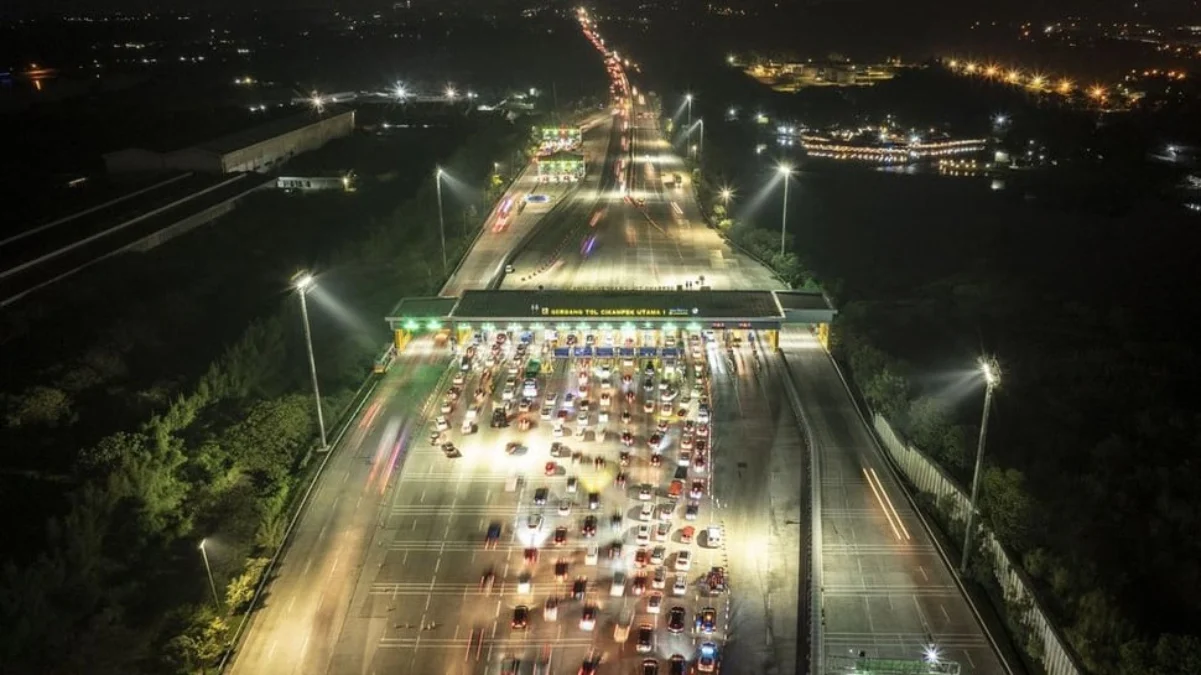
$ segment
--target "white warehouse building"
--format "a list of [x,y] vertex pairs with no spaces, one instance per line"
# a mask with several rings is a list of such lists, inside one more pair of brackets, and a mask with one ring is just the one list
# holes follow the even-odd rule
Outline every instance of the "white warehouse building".
[[168,152],[157,152],[140,148],[129,148],[105,154],[104,159],[108,173],[125,173],[176,170],[220,174],[240,172],[268,172],[296,155],[322,146],[332,139],[348,136],[353,132],[355,121],[354,110],[332,108],[319,115],[309,112],[277,120],[186,148]]

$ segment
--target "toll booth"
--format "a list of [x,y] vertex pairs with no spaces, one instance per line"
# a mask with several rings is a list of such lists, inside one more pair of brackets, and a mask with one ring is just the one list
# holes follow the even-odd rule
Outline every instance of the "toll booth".
[[537,176],[540,183],[572,183],[583,179],[586,170],[584,154],[580,153],[562,150],[537,159]]
[[836,312],[821,293],[793,291],[703,291],[556,290],[471,290],[456,298],[404,298],[386,318],[395,335],[396,350],[402,351],[414,334],[451,329],[456,344],[464,344],[479,332],[486,340],[499,331],[514,339],[537,342],[555,358],[585,357],[654,359],[678,357],[683,334],[703,332],[729,346],[750,339],[760,340],[773,350],[777,348],[779,330],[786,325],[808,325],[828,350],[829,325]]

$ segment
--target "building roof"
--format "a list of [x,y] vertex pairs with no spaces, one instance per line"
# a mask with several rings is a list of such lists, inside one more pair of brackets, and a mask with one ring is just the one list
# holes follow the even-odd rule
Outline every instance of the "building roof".
[[323,113],[305,112],[272,121],[197,144],[184,150],[194,149],[221,155],[225,155],[316,124],[322,121],[353,113],[352,109],[336,106],[328,106]]
[[390,311],[389,318],[408,319],[419,319],[442,318],[449,316],[458,302],[458,298],[450,297],[418,297],[416,298],[404,298]]
[[732,291],[551,291],[502,290],[498,291],[465,291],[450,315],[451,318],[528,318],[576,320],[633,319],[691,319],[782,318],[782,314],[770,292]]

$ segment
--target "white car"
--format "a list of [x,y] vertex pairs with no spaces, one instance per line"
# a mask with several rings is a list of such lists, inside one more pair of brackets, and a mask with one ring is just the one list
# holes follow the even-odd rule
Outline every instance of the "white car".
[[553,436],[557,438],[562,438],[565,434],[565,430],[563,425],[561,422],[557,422],[553,428]]
[[624,596],[625,586],[625,574],[621,570],[614,573],[611,584],[610,595],[613,597],[620,597]]
[[665,589],[667,573],[664,567],[659,567],[654,572],[651,583],[653,588],[658,589]]
[[449,430],[450,426],[448,421],[445,416],[441,416],[436,419],[436,429],[441,432]]
[[454,403],[450,400],[445,400],[441,405],[440,412],[443,414],[448,414],[452,412],[454,408]]
[[568,493],[573,493],[573,494],[577,492],[578,480],[575,476],[572,476],[567,479],[566,489]]
[[543,522],[543,517],[539,514],[533,514],[528,517],[527,524],[529,530],[536,532],[541,529]]
[[641,501],[648,501],[652,499],[653,493],[653,488],[650,484],[644,483],[640,485],[639,490],[638,499]]
[[688,583],[685,575],[681,574],[676,574],[672,589],[673,596],[682,596],[687,593]]
[[639,544],[647,544],[650,540],[650,528],[646,525],[639,525],[637,532],[636,539]]
[[557,395],[552,392],[548,392],[545,396],[544,401],[545,405],[550,406],[554,406],[557,401]]
[[515,388],[511,386],[506,386],[502,392],[502,401],[512,401],[515,397]]
[[686,572],[690,569],[691,563],[691,555],[690,551],[684,550],[677,553],[674,567],[676,571]]
[[602,409],[607,408],[610,406],[612,400],[610,394],[606,392],[601,394],[599,400],[599,404]]
[[558,509],[558,514],[561,516],[569,516],[571,512],[572,502],[568,500],[564,499],[559,502]]
[[709,423],[710,419],[710,414],[708,406],[701,406],[698,411],[697,419],[698,423],[703,424]]
[[553,406],[544,406],[541,410],[540,415],[541,420],[551,420],[553,415]]
[[592,545],[586,550],[585,559],[585,565],[595,565],[598,563],[599,551],[598,546]]
[[531,575],[527,572],[523,572],[518,579],[518,593],[523,594],[527,594],[531,592]]
[[557,621],[558,615],[558,601],[553,598],[548,598],[544,605],[544,619],[549,622]]
[[609,420],[609,414],[607,410],[601,410],[598,414],[598,424],[606,424]]
[[648,522],[651,520],[654,513],[654,506],[649,502],[643,503],[643,504],[639,514],[639,521]]

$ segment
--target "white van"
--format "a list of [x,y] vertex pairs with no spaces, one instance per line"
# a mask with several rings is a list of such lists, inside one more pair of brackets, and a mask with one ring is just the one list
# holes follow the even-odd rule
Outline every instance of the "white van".
[[706,530],[706,544],[711,548],[715,548],[721,546],[723,539],[722,527],[715,525],[711,525]]

